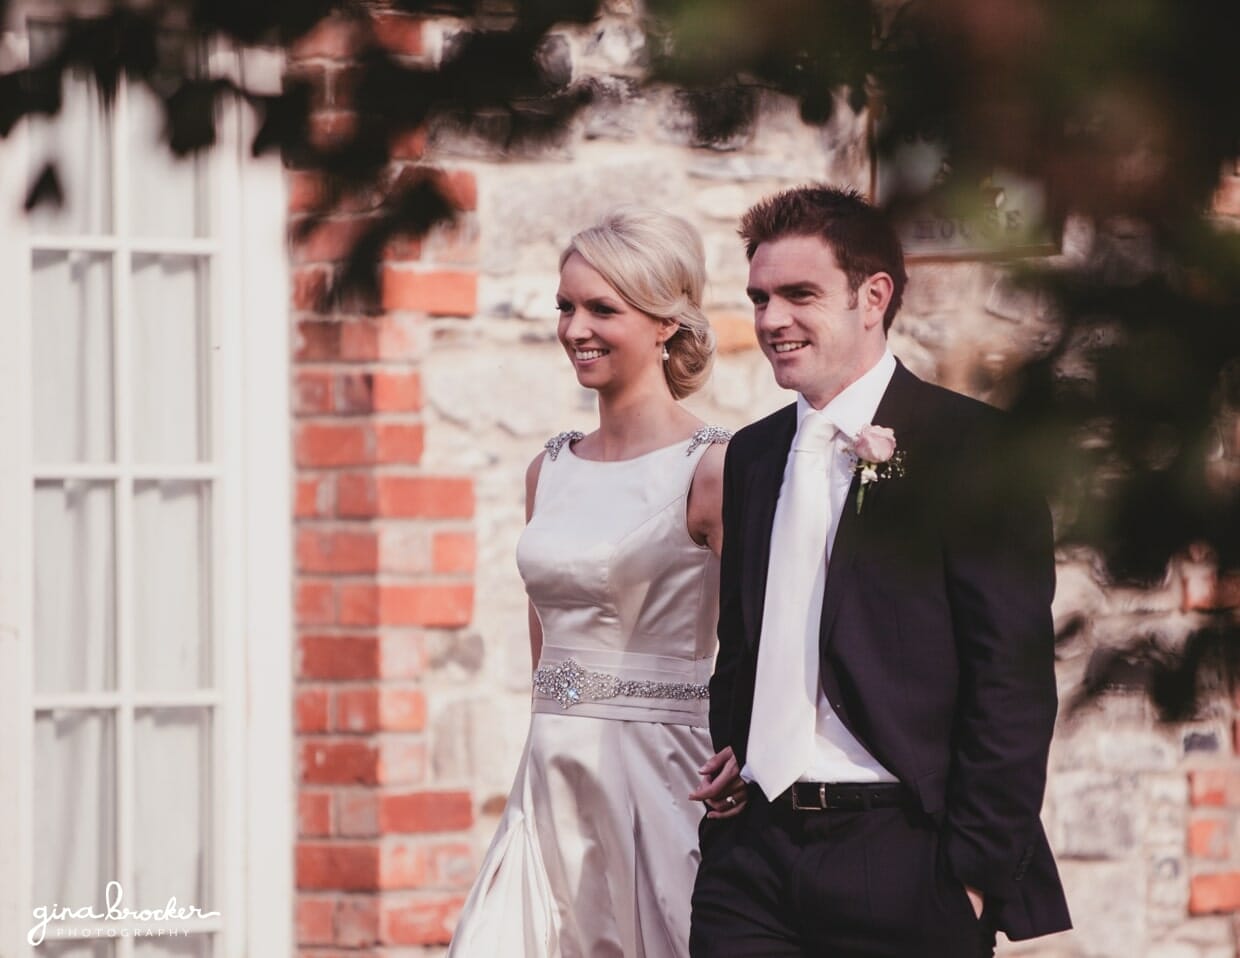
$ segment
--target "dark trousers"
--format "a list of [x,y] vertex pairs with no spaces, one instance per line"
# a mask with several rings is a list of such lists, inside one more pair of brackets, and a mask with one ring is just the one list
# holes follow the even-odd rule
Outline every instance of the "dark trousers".
[[854,811],[797,812],[788,805],[767,802],[761,791],[751,784],[747,809],[734,819],[703,820],[700,830],[702,858],[693,894],[690,951],[692,958],[913,958],[980,958],[993,955],[995,936],[983,917],[977,920],[963,885],[948,872],[935,826],[918,808],[899,807]]

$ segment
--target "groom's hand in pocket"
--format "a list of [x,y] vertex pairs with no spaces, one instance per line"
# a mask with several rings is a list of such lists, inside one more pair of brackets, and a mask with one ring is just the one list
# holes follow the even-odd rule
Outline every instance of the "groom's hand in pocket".
[[703,802],[707,809],[707,818],[728,818],[739,814],[744,808],[747,798],[746,784],[739,774],[739,767],[729,745],[711,757],[698,770],[701,776],[699,787],[688,796],[691,800]]

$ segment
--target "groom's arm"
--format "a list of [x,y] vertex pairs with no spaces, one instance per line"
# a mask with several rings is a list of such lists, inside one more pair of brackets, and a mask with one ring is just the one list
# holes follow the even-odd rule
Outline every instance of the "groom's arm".
[[737,443],[735,437],[726,452],[723,474],[722,510],[723,544],[720,566],[720,598],[717,630],[719,645],[714,672],[710,681],[709,715],[710,729],[714,748],[718,751],[736,744],[732,741],[734,727],[732,714],[736,674],[744,646],[741,604],[741,557],[744,546],[740,532],[741,519],[738,457],[735,453]]
[[[1028,486],[1028,475],[1019,475],[1000,443],[982,438],[969,445],[968,454],[952,457],[963,466],[950,484],[945,549],[948,593],[959,660],[960,680],[946,812],[946,852],[957,879],[988,896],[1009,897],[1037,838],[1049,748],[1057,706],[1054,666],[1054,636],[1051,612],[1055,575],[1051,519],[1044,500]],[[991,421],[982,428],[993,436]]]

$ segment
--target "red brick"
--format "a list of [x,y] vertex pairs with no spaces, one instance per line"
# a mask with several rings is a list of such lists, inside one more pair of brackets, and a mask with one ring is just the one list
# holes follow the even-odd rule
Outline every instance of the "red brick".
[[1192,806],[1240,806],[1240,771],[1224,769],[1201,769],[1189,772],[1190,796]]
[[289,171],[286,178],[288,190],[288,206],[290,213],[304,213],[315,209],[326,199],[327,193],[322,176],[317,173],[306,171]]
[[380,476],[376,483],[376,502],[378,514],[388,517],[427,518],[470,518],[474,515],[475,505],[473,480],[464,478],[412,476]]
[[419,160],[425,155],[428,139],[425,128],[420,127],[412,130],[400,130],[393,133],[389,140],[389,152],[394,160]]
[[406,233],[397,233],[390,238],[384,247],[381,259],[386,262],[399,263],[409,263],[421,260],[424,250],[422,237]]
[[320,21],[310,31],[290,45],[290,54],[293,59],[319,58],[337,60],[349,57],[357,47],[358,35],[357,25],[346,20],[333,18]]
[[466,625],[472,620],[473,588],[472,584],[438,584],[434,585],[386,585],[379,587],[377,618],[382,624],[396,626],[407,625],[448,628]]
[[338,477],[336,484],[336,511],[338,516],[350,518],[368,518],[378,515],[378,495],[375,477],[367,473],[348,473]]
[[335,619],[335,598],[332,584],[327,582],[303,581],[296,585],[295,611],[296,621],[298,625],[323,625],[332,623]]
[[1240,176],[1226,175],[1222,179],[1214,198],[1214,209],[1217,214],[1232,217],[1240,217]]
[[321,689],[301,689],[295,695],[296,731],[300,733],[326,732],[328,728],[328,693]]
[[337,793],[335,809],[338,833],[343,837],[358,838],[369,838],[379,835],[378,819],[379,797],[374,790],[368,788],[360,790],[342,790]]
[[343,323],[339,355],[342,360],[356,362],[370,362],[382,360],[405,360],[422,358],[422,347],[417,332],[417,321],[410,318],[386,316],[376,320],[356,320]]
[[299,322],[297,326],[298,340],[295,350],[295,359],[300,362],[310,362],[336,359],[340,356],[342,335],[345,325],[339,322],[333,322],[316,320]]
[[356,134],[358,118],[354,112],[336,110],[331,112],[323,112],[313,113],[310,118],[308,138],[311,145],[320,149],[330,149],[346,142]]
[[305,572],[316,572],[342,574],[375,572],[378,566],[377,534],[371,530],[362,532],[302,528],[297,532],[296,551],[298,569]]
[[449,316],[470,317],[477,311],[477,274],[473,272],[448,271],[417,272],[387,266],[383,271],[383,305],[385,309],[424,312],[434,316]]
[[356,415],[372,413],[374,409],[373,392],[373,384],[374,374],[367,372],[357,372],[341,375],[338,381],[336,411],[343,415]]
[[420,463],[424,448],[424,426],[420,423],[379,423],[375,428],[375,458],[378,463],[415,464]]
[[368,688],[340,690],[336,693],[335,730],[339,732],[352,733],[373,732],[379,728],[379,690],[373,686]]
[[463,211],[472,211],[477,209],[477,187],[475,174],[468,171],[458,170],[444,173],[440,179],[440,185],[448,199],[459,209]]
[[401,839],[389,838],[382,843],[380,855],[380,885],[385,889],[412,889],[424,886],[427,880],[427,859],[422,846],[415,842]]
[[311,477],[297,479],[295,491],[294,514],[296,518],[315,518],[329,515],[332,509],[333,491],[330,480],[322,477]]
[[379,936],[379,909],[377,899],[369,897],[352,897],[341,900],[337,906],[335,918],[336,944],[345,948],[356,948],[377,944]]
[[336,906],[334,900],[327,898],[308,898],[301,895],[296,902],[296,922],[297,944],[303,945],[334,944],[334,930],[333,919]]
[[301,837],[325,837],[331,835],[331,794],[326,792],[301,791],[298,795],[298,832]]
[[378,889],[379,848],[371,844],[310,843],[302,842],[296,847],[296,877],[298,890],[313,890],[373,891]]
[[378,784],[378,753],[375,747],[360,741],[313,740],[303,742],[301,750],[301,771],[302,781],[313,784]]
[[339,621],[341,625],[356,626],[372,626],[380,624],[383,620],[380,613],[380,587],[372,583],[350,583],[341,586],[339,599],[340,605]]
[[374,14],[373,23],[375,37],[379,44],[392,53],[404,56],[420,56],[424,52],[423,29],[421,20],[393,13],[380,13]]
[[342,360],[356,362],[373,361],[380,358],[378,324],[372,320],[359,319],[345,322],[342,326],[339,355]]
[[473,823],[473,805],[471,795],[465,791],[424,791],[382,796],[380,803],[380,826],[383,833],[414,833],[459,831],[469,828]]
[[1180,563],[1178,569],[1181,586],[1181,610],[1186,612],[1211,609],[1217,606],[1218,571],[1214,563],[1185,561]]
[[1189,913],[1193,915],[1230,912],[1240,909],[1240,872],[1231,871],[1218,873],[1195,875],[1190,880]]
[[310,263],[344,260],[349,256],[361,235],[374,224],[368,218],[354,218],[352,219],[329,219],[324,221],[310,234],[294,242],[294,257],[297,262]]
[[360,680],[376,678],[380,675],[379,642],[377,636],[337,636],[307,635],[300,640],[301,662],[299,674],[303,678],[330,680]]
[[332,277],[331,270],[320,266],[312,266],[295,269],[292,275],[292,305],[295,310],[314,312],[327,312],[327,293]]
[[321,371],[307,371],[301,370],[294,373],[294,387],[293,410],[295,414],[300,416],[330,413],[333,409],[333,376],[329,373]]
[[383,941],[396,944],[425,945],[447,945],[451,936],[451,931],[459,917],[465,898],[460,895],[439,896],[419,898],[402,905],[385,908],[381,924]]
[[305,467],[322,468],[370,463],[373,459],[373,436],[366,426],[354,424],[326,423],[309,423],[298,426],[295,443],[297,465]]
[[309,98],[311,111],[320,111],[328,106],[328,71],[323,64],[289,63],[289,67],[286,73],[286,86],[290,86],[295,83],[300,86],[305,86],[309,88]]
[[383,686],[378,690],[377,713],[378,726],[385,731],[422,731],[426,728],[427,706],[425,695],[420,689]]
[[1227,859],[1230,853],[1229,831],[1225,820],[1217,818],[1196,817],[1189,823],[1188,840],[1188,848],[1190,855],[1198,858],[1217,859]]
[[416,372],[391,372],[381,371],[373,374],[371,386],[373,407],[376,412],[410,412],[420,410],[423,404],[422,382],[420,374]]
[[326,73],[326,94],[324,98],[324,105],[329,108],[342,109],[353,109],[356,105],[355,96],[362,73],[356,65],[333,65]]
[[462,574],[474,572],[476,562],[476,542],[473,532],[441,532],[434,534],[432,541],[432,567],[434,572],[441,574]]

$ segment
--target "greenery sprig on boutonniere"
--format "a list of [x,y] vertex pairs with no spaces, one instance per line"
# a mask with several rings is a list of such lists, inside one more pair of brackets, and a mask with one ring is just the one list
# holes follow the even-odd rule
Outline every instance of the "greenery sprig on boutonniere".
[[855,460],[854,472],[861,479],[856,499],[856,512],[860,515],[866,493],[870,486],[882,479],[897,478],[904,475],[903,451],[897,449],[895,434],[892,429],[871,424],[863,427],[852,441],[852,454]]

